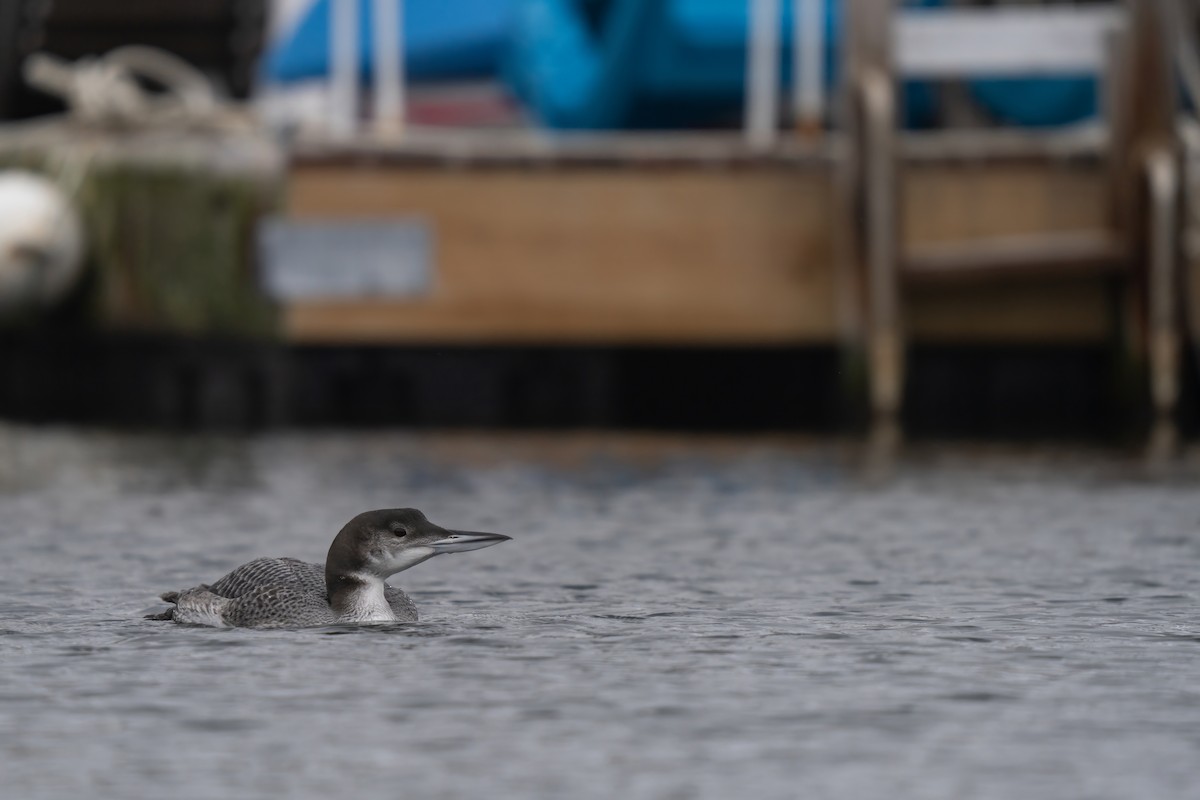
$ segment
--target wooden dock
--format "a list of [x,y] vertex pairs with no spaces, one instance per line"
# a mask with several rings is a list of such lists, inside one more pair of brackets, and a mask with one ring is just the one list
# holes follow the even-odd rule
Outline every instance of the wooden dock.
[[[879,441],[896,443],[907,390],[907,354],[912,346],[1107,347],[1125,393],[1147,397],[1160,451],[1173,440],[1186,334],[1200,338],[1199,127],[1181,117],[1173,70],[1175,42],[1159,4],[1124,2],[1100,11],[1078,10],[1091,43],[1081,50],[1105,80],[1103,118],[1087,126],[1053,132],[974,128],[921,132],[900,129],[895,111],[908,70],[947,70],[946,62],[912,49],[930,18],[908,19],[885,0],[850,0],[845,74],[836,125],[756,138],[729,133],[595,134],[378,128],[277,142],[251,124],[191,131],[98,129],[53,121],[0,130],[0,164],[60,170],[87,153],[84,218],[96,249],[86,304],[88,325],[97,333],[245,340],[302,348],[777,348],[816,348],[838,353],[846,396],[866,398]],[[993,11],[959,9],[938,22],[986,35]],[[1025,69],[1024,55],[992,47],[987,69]],[[956,45],[954,68],[970,68],[971,50]],[[1031,10],[1006,22],[1038,23]]]
[[[336,343],[467,342],[471,343],[768,344],[836,343],[858,322],[857,288],[845,273],[845,221],[840,218],[838,142],[784,144],[767,155],[750,151],[736,137],[526,137],[416,131],[396,145],[308,143],[297,147],[288,174],[284,214],[295,220],[424,219],[435,235],[435,281],[428,296],[291,302],[284,309],[283,336],[290,341]],[[1044,234],[1078,235],[1081,261],[1096,252],[1087,234],[1106,225],[1103,137],[1093,130],[1048,137],[982,132],[914,134],[903,141],[911,163],[904,191],[906,248],[913,262],[934,270],[939,260],[962,263],[961,251],[980,239],[1008,241],[1019,257],[1022,238]],[[971,280],[913,288],[912,331],[923,340],[1088,342],[1104,339],[1111,310],[1106,279],[1090,272],[1046,282],[1019,281],[981,291]]]

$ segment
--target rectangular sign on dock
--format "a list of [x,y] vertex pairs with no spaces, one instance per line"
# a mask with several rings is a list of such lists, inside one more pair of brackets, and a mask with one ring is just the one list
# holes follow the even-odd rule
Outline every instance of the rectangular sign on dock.
[[325,299],[392,299],[424,297],[431,291],[433,280],[433,234],[428,222],[415,218],[364,220],[298,220],[276,217],[264,221],[259,230],[259,264],[263,288],[272,298],[282,301]]

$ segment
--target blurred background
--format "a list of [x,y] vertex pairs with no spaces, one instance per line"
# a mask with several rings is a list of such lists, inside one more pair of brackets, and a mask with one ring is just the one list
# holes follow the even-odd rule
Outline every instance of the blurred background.
[[1195,431],[1199,281],[1192,196],[1200,135],[1191,112],[1199,78],[1196,2],[885,2],[869,0],[209,0],[182,3],[7,0],[0,4],[0,415],[16,420],[195,429],[363,425],[865,432],[886,443],[899,435],[1144,439],[1161,451]]

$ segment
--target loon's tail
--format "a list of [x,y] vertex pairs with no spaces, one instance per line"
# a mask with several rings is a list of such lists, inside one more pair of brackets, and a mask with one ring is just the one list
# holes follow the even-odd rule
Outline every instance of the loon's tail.
[[222,614],[227,604],[231,601],[227,598],[212,593],[206,583],[191,589],[162,593],[161,600],[175,605],[157,614],[146,615],[145,619],[161,621],[172,621],[178,623],[223,626]]
[[[145,615],[144,619],[159,621],[173,621],[176,609],[174,608],[169,608],[159,613]],[[169,591],[160,595],[160,599],[169,603],[176,604],[180,596],[180,592],[176,591]]]

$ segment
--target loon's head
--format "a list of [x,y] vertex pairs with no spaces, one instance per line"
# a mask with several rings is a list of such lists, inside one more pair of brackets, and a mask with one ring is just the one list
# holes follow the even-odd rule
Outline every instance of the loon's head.
[[479,549],[494,545],[512,538],[501,534],[448,530],[431,523],[419,510],[406,508],[370,511],[359,514],[347,523],[334,540],[329,550],[326,563],[327,580],[336,576],[371,575],[382,579],[420,563],[436,555]]

